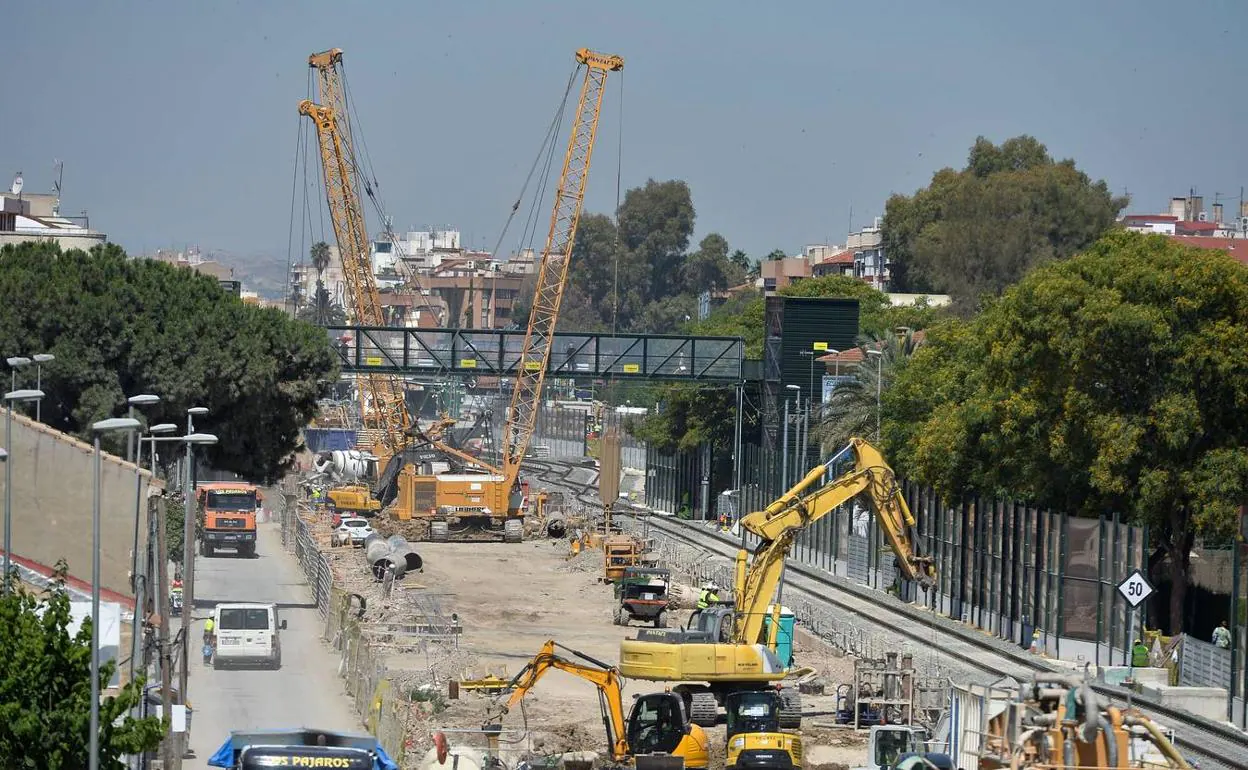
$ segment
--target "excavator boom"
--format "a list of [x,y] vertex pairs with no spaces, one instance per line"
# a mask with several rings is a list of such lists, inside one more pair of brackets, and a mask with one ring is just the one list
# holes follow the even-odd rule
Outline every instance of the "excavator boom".
[[[918,555],[914,529],[916,522],[906,503],[894,474],[877,448],[861,438],[853,438],[848,445],[826,463],[815,468],[783,495],[762,510],[743,516],[739,526],[761,539],[738,590],[734,643],[753,644],[760,638],[767,610],[780,580],[784,562],[796,534],[864,492],[870,499],[879,525],[896,557],[896,562],[903,576],[926,586],[932,583],[934,572],[930,558]],[[825,483],[820,483],[842,461],[853,455],[854,469]]]
[[573,650],[569,650],[572,654],[592,662],[592,664],[579,663],[559,656],[555,650],[558,645],[554,640],[546,642],[539,652],[510,683],[511,695],[500,709],[504,714],[519,703],[531,690],[547,671],[554,669],[564,671],[584,679],[597,687],[603,707],[603,717],[613,761],[622,762],[628,759],[627,725],[623,707],[622,682],[618,670]]

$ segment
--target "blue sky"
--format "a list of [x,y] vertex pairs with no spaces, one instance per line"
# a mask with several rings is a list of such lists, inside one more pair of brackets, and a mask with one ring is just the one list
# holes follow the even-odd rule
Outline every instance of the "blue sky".
[[[607,94],[586,211],[612,210],[618,157],[625,189],[651,178],[687,180],[697,209],[697,237],[716,230],[756,258],[777,247],[793,253],[807,242],[843,241],[847,230],[881,214],[888,194],[918,189],[940,166],[961,166],[976,134],[1000,140],[1026,132],[1133,199],[1132,211],[1162,211],[1169,197],[1196,186],[1210,204],[1216,191],[1237,198],[1248,177],[1248,58],[1243,52],[1248,3],[1230,0],[1178,4],[1138,0],[1051,0],[1045,3],[951,2],[656,2],[322,2],[12,2],[0,22],[0,53],[6,86],[0,99],[0,176],[24,171],[27,191],[50,191],[54,157],[65,161],[64,213],[88,209],[93,224],[132,251],[193,244],[242,256],[287,254],[299,100],[306,95],[308,53],[334,47],[344,48],[347,77],[385,201],[397,228],[454,225],[473,247],[493,247],[562,93],[576,48],[583,46],[624,56],[622,111],[618,78]],[[514,225],[503,248],[516,245],[520,226]]]

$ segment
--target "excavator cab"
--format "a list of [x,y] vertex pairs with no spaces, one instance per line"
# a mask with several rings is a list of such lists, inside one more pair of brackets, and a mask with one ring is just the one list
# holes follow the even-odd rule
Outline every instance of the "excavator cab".
[[802,745],[800,736],[781,731],[781,717],[785,707],[784,700],[777,689],[736,690],[726,696],[724,705],[727,716],[727,739],[726,770],[794,770],[802,766]]
[[760,732],[769,733],[780,731],[779,719],[782,705],[778,692],[774,690],[752,690],[735,692],[727,696],[725,704],[727,715],[727,736],[730,740],[734,735]]
[[635,700],[627,722],[627,741],[630,754],[634,756],[653,753],[674,754],[684,739],[691,731],[691,724],[681,697],[673,692],[661,692],[638,696]]

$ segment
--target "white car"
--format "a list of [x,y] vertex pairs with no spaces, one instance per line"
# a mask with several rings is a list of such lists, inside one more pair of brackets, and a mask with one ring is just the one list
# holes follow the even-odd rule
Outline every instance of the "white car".
[[349,543],[354,546],[362,546],[365,540],[374,531],[368,521],[362,518],[348,518],[343,520],[333,533],[333,541],[335,545],[345,545]]

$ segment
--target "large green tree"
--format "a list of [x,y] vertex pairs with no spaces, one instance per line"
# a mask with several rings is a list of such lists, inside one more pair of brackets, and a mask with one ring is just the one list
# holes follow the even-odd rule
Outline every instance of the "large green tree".
[[[671,384],[657,388],[653,396],[664,405],[663,412],[629,424],[633,433],[662,451],[692,448],[709,441],[718,449],[730,448],[733,438],[735,414],[735,393],[730,389],[714,389],[685,384]],[[856,279],[843,275],[795,281],[778,291],[781,296],[843,298],[858,299],[860,308],[859,330],[866,340],[891,338],[901,326],[914,331],[924,328],[942,315],[940,310],[921,303],[914,307],[893,307],[887,295]],[[753,290],[736,293],[701,322],[687,324],[682,331],[693,335],[742,337],[745,341],[745,356],[757,360],[763,355],[765,298]],[[849,419],[848,414],[862,412],[845,400],[824,422],[821,431],[828,441],[834,441],[846,430],[852,435],[862,435],[858,421]],[[870,388],[870,427],[874,430],[875,381],[876,369],[873,364],[867,385],[850,389],[840,398],[847,399],[850,391],[865,398],[866,387]],[[753,441],[757,427],[752,416],[745,426],[745,440]],[[902,356],[912,349],[908,333],[903,333]],[[891,382],[893,355],[890,348],[889,368],[884,377],[885,384]],[[857,373],[856,367],[844,373]]]
[[[0,770],[81,770],[89,765],[91,682],[91,618],[86,618],[77,632],[70,634],[71,604],[63,583],[67,567],[59,563],[51,590],[40,596],[14,581],[13,590],[0,598]],[[123,755],[156,749],[165,731],[160,719],[150,718],[136,720],[126,715],[140,701],[142,681],[126,683],[116,695],[102,698],[99,710],[100,768],[117,767]],[[99,672],[101,692],[106,690],[116,668],[115,661],[106,661]]]
[[126,396],[155,392],[163,401],[142,411],[148,421],[182,423],[189,406],[207,406],[211,415],[198,421],[197,428],[217,434],[221,442],[206,451],[212,466],[260,481],[274,481],[289,467],[303,427],[315,412],[318,394],[336,379],[336,361],[322,330],[290,318],[280,310],[252,307],[223,291],[214,279],[160,262],[130,259],[115,245],[64,252],[55,244],[31,243],[0,249],[0,349],[13,352],[49,352],[57,358],[43,369],[43,419],[55,428],[85,436],[92,421],[123,413]]
[[942,326],[899,372],[897,384],[886,397],[885,445],[900,468],[934,485],[952,499],[971,493],[1010,495],[1055,510],[1089,516],[1118,512],[1151,528],[1154,568],[1164,559],[1172,586],[1169,625],[1173,633],[1181,628],[1192,546],[1197,535],[1224,536],[1234,530],[1239,504],[1248,497],[1248,269],[1223,252],[1192,249],[1161,237],[1119,232],[1109,234],[1079,256],[1037,268],[971,321]]
[[997,145],[982,137],[977,138],[962,172],[944,168],[933,176],[931,183],[911,196],[895,195],[888,200],[883,225],[886,252],[890,259],[894,287],[899,291],[934,290],[952,295],[964,310],[971,311],[983,296],[995,296],[1036,265],[1070,256],[1087,247],[1112,226],[1128,199],[1112,195],[1104,181],[1094,181],[1077,169],[1073,160],[1053,160],[1044,145],[1031,136],[1019,136]]

